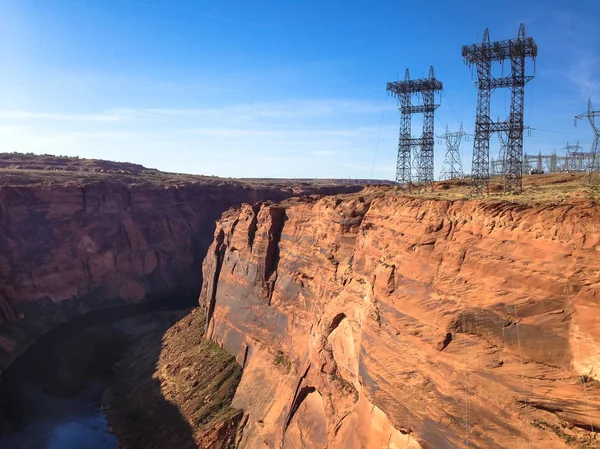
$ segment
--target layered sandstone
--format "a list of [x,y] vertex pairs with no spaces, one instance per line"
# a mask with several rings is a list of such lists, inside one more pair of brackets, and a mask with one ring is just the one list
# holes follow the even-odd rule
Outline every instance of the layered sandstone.
[[374,189],[351,195],[245,206],[228,211],[219,222],[203,268],[204,274],[201,301],[207,312],[207,335],[235,355],[244,372],[231,406],[245,410],[238,439],[239,447],[331,448],[482,447],[596,447],[600,418],[600,206],[585,202],[541,207],[497,202],[424,200],[404,197],[392,191]]
[[151,299],[196,297],[201,287],[201,264],[212,239],[215,220],[229,207],[246,202],[253,203],[261,199],[283,200],[293,195],[358,190],[352,186],[304,186],[300,188],[291,184],[247,183],[204,179],[194,182],[163,182],[163,178],[136,184],[121,180],[115,176],[106,176],[107,181],[90,181],[83,177],[67,181],[64,177],[53,178],[46,175],[40,180],[36,173],[24,171],[22,185],[8,185],[11,178],[0,173],[0,372],[38,336],[56,325],[95,309],[140,302]]

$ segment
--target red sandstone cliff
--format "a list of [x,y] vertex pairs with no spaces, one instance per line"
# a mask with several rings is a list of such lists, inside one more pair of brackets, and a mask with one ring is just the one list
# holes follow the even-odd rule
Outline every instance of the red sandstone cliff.
[[219,223],[205,262],[201,302],[207,311],[207,335],[235,355],[244,370],[232,405],[246,411],[238,439],[239,447],[331,448],[480,447],[597,447],[600,418],[600,207],[587,203],[541,207],[470,201],[426,201],[373,190],[357,194],[312,200],[245,206],[227,212]]
[[139,302],[149,299],[196,296],[201,286],[201,264],[212,239],[215,220],[229,207],[246,202],[253,203],[261,199],[282,200],[296,194],[356,191],[357,187],[305,186],[299,189],[291,184],[285,185],[212,181],[161,184],[161,180],[138,185],[128,184],[113,177],[112,182],[66,181],[45,185],[36,179],[21,186],[0,185],[0,372],[39,335],[60,323],[94,309]]

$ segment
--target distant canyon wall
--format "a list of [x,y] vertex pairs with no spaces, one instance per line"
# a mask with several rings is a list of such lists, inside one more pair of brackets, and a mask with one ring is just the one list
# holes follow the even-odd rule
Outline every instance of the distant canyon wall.
[[232,405],[246,410],[238,438],[239,447],[266,448],[358,448],[527,447],[560,448],[592,442],[600,423],[600,207],[587,203],[541,207],[478,201],[429,201],[403,197],[390,190],[368,189],[359,194],[243,206],[226,212],[220,221],[203,267],[204,279],[200,301],[207,313],[207,335],[235,355],[244,372]]
[[215,220],[229,207],[247,202],[252,204],[261,199],[281,200],[297,194],[328,193],[359,190],[356,186],[330,187],[290,186],[211,181],[167,186],[154,184],[132,185],[116,182],[100,182],[46,187],[36,186],[0,186],[0,372],[40,335],[55,326],[93,310],[120,305],[137,303],[152,299],[197,296],[201,286],[201,263],[213,238]]

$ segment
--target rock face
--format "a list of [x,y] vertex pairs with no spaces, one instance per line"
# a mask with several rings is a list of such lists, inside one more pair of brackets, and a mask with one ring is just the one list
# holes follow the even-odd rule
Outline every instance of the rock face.
[[301,189],[290,186],[211,181],[167,186],[156,184],[131,185],[117,182],[43,186],[0,186],[0,372],[39,335],[60,323],[94,309],[167,297],[196,297],[201,287],[201,264],[212,239],[215,221],[229,207],[246,202],[253,203],[261,199],[281,200],[297,194],[356,191],[357,187],[305,187]]
[[245,410],[238,447],[303,448],[596,447],[600,418],[600,206],[584,203],[543,207],[476,201],[425,201],[375,189],[356,194],[312,200],[289,200],[281,204],[264,203],[231,210],[223,215],[203,267],[204,279],[200,301],[207,313],[207,335],[236,356],[244,372],[231,406]]

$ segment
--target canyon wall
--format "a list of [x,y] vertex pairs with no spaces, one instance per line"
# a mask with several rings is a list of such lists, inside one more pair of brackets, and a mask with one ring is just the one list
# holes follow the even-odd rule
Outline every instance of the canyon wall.
[[355,195],[259,204],[232,209],[222,216],[203,266],[204,279],[200,301],[207,313],[207,336],[235,355],[244,372],[231,406],[245,410],[238,436],[238,447],[301,448],[596,447],[600,420],[600,207],[589,203],[535,206],[477,201],[432,201],[403,197],[391,190],[369,189]]
[[41,334],[61,323],[95,309],[140,302],[152,299],[197,297],[201,284],[201,264],[213,237],[215,220],[230,207],[245,202],[254,203],[261,199],[282,200],[294,195],[348,191],[357,191],[357,187],[325,186],[321,187],[214,181],[162,185],[158,182],[135,185],[122,182],[99,182],[12,186],[0,186],[0,373]]

